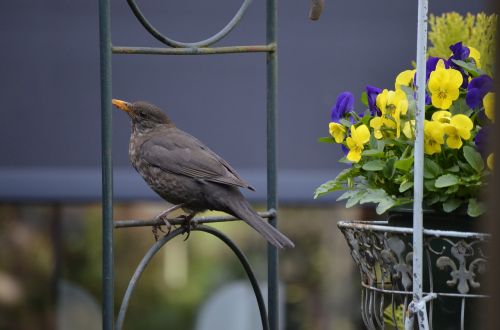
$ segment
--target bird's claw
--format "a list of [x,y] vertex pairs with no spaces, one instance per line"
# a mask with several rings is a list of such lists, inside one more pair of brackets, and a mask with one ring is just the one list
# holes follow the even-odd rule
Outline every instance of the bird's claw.
[[192,213],[192,214],[181,216],[184,218],[184,222],[182,225],[184,228],[184,233],[188,233],[187,234],[184,240],[185,242],[190,236],[191,230],[196,226],[196,222],[192,222],[193,217],[194,219],[195,213]]
[[[167,235],[171,232],[172,226],[167,217],[167,213],[163,212],[161,214],[154,218],[157,223],[152,226],[152,232],[156,241],[158,241],[159,236],[158,231],[158,230]],[[163,225],[165,225],[167,229],[166,233],[162,228]],[[161,220],[163,223],[159,222]]]

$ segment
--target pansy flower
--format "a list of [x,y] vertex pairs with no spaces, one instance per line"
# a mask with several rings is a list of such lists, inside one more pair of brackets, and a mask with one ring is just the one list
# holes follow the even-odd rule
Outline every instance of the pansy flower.
[[370,112],[371,116],[379,116],[382,112],[377,108],[376,104],[376,100],[377,96],[383,91],[381,89],[373,86],[367,85],[366,87],[367,99]]
[[444,125],[437,121],[431,121],[425,120],[424,125],[424,150],[425,154],[432,155],[436,153],[441,153],[441,145],[444,144]]
[[488,92],[483,98],[483,104],[485,112],[486,117],[493,122],[494,122],[495,117],[494,106],[495,97],[495,93],[492,92]]
[[493,91],[493,82],[492,78],[487,75],[481,75],[471,80],[467,88],[466,101],[467,104],[470,108],[477,109],[483,106],[483,99],[489,92]]
[[444,62],[445,61],[439,60],[436,66],[436,71],[431,72],[428,83],[428,87],[431,94],[432,105],[437,108],[445,110],[449,109],[453,101],[459,98],[459,89],[463,80],[462,76],[459,71],[452,69],[446,69]]
[[357,163],[361,159],[361,155],[364,149],[364,145],[369,142],[370,138],[370,133],[368,127],[365,125],[361,125],[356,128],[353,124],[351,127],[351,136],[346,139],[346,143],[349,151],[346,157],[348,160]]
[[491,129],[489,125],[485,125],[487,126],[484,126],[479,130],[474,138],[474,143],[476,147],[480,154],[484,157],[487,155],[489,150],[488,141],[490,135],[490,131]]
[[349,92],[343,92],[336,98],[336,103],[331,112],[331,120],[332,120],[329,124],[329,132],[331,136],[335,139],[336,143],[341,143],[344,141],[346,134],[346,127],[341,124],[341,120],[352,111],[354,110],[354,96]]
[[446,143],[450,148],[455,149],[460,149],[463,144],[462,140],[466,140],[470,139],[471,135],[471,131],[473,127],[473,123],[471,119],[467,116],[462,114],[457,114],[450,118],[450,123],[444,125],[444,131],[447,135]]
[[336,98],[336,103],[331,112],[331,119],[333,122],[340,123],[341,119],[345,117],[348,113],[354,110],[354,97],[352,93],[348,92],[343,92]]

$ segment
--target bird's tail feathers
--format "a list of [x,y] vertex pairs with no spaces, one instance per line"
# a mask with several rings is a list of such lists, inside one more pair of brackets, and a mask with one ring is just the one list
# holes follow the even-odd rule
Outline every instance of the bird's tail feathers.
[[258,232],[270,243],[278,248],[290,247],[294,247],[294,243],[287,237],[266,221],[261,218],[251,207],[245,199],[242,199],[236,203],[238,204],[231,207],[233,215],[245,221]]

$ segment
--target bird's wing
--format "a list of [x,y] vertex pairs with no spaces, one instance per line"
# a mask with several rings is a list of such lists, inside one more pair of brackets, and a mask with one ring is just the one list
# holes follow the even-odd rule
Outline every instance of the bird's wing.
[[245,182],[229,164],[191,135],[177,129],[171,129],[167,132],[163,132],[153,136],[148,139],[141,145],[140,152],[143,159],[152,165],[161,168],[162,170],[198,179],[247,188],[254,190],[249,184]]

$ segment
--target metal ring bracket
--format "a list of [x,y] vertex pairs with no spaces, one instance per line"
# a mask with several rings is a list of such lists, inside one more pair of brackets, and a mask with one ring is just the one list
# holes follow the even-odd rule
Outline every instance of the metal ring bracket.
[[[218,238],[230,248],[239,260],[247,275],[253,289],[257,302],[260,314],[263,330],[269,330],[269,326],[266,308],[262,294],[256,278],[252,268],[244,254],[230,238],[218,230],[208,226],[202,225],[198,225],[191,231],[201,231],[212,235]],[[185,232],[185,228],[179,227],[157,241],[148,251],[138,265],[130,281],[122,301],[116,323],[116,330],[122,330],[124,321],[130,298],[136,286],[138,281],[145,269],[152,259],[161,248],[173,238],[183,234]]]
[[126,0],[129,6],[136,17],[146,30],[155,38],[162,43],[175,48],[196,48],[209,46],[217,42],[226,36],[239,22],[250,5],[252,0],[244,0],[241,6],[234,16],[224,28],[212,36],[204,40],[192,43],[180,42],[165,36],[154,27],[152,25],[145,17],[134,0]]

